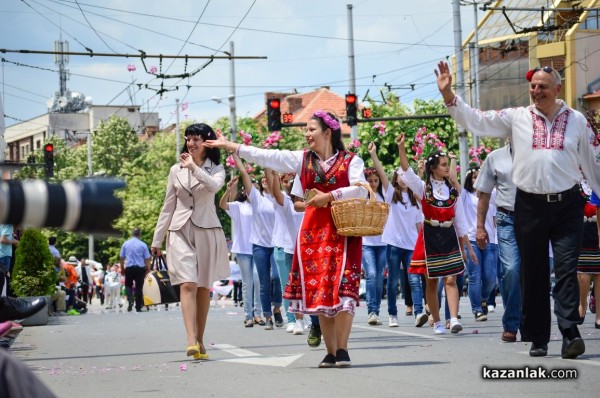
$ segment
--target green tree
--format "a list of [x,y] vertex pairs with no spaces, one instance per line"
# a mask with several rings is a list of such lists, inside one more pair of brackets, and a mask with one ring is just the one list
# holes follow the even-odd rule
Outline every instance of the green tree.
[[55,270],[53,257],[49,249],[47,238],[38,230],[33,228],[28,228],[23,233],[15,254],[15,264],[12,272],[11,283],[11,287],[18,297],[44,296],[53,294],[56,284],[57,278],[57,274]]

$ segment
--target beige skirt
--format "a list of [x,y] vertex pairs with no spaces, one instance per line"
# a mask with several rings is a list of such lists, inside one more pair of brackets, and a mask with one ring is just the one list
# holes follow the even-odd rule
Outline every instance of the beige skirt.
[[182,228],[176,231],[169,231],[169,236],[166,243],[167,261],[171,283],[177,285],[186,282],[196,283],[198,287],[211,288],[214,281],[230,277],[230,271],[227,246],[225,236],[222,228],[200,228],[194,225],[190,219]]

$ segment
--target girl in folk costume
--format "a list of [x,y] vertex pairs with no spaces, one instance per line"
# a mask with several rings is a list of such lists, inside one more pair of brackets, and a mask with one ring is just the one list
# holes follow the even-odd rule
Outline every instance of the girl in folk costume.
[[381,185],[383,189],[383,197],[386,203],[390,203],[390,213],[381,238],[382,242],[386,244],[386,256],[389,273],[387,280],[387,292],[389,323],[389,327],[399,327],[396,300],[400,282],[406,308],[406,316],[412,315],[414,303],[415,321],[415,326],[420,327],[427,322],[428,317],[423,308],[423,292],[420,275],[409,275],[416,280],[410,280],[407,272],[415,245],[418,234],[423,222],[423,214],[413,193],[406,185],[401,175],[396,170],[390,182],[377,155],[377,148],[372,141],[367,147],[378,176],[381,176]]
[[412,274],[426,274],[428,278],[426,290],[427,301],[434,323],[434,334],[446,334],[445,325],[440,321],[439,310],[439,302],[437,297],[438,279],[442,278],[445,285],[450,309],[451,319],[450,329],[452,333],[457,333],[463,329],[457,318],[459,293],[456,284],[456,275],[464,271],[464,261],[465,253],[461,253],[461,247],[466,246],[473,261],[477,261],[467,237],[468,229],[461,202],[458,198],[458,192],[451,185],[448,179],[450,168],[447,154],[436,150],[426,157],[425,164],[426,181],[422,181],[409,166],[405,148],[405,134],[400,134],[397,139],[401,168],[404,173],[404,179],[407,185],[421,201],[425,221],[417,239],[409,270]]
[[[588,305],[588,294],[590,290],[590,282],[593,277],[595,296],[599,298],[600,292],[600,261],[599,232],[600,226],[598,219],[600,215],[600,209],[596,206],[600,206],[600,200],[594,192],[592,192],[586,180],[582,180],[582,193],[588,200],[584,208],[584,231],[581,249],[577,267],[580,296],[580,301],[579,310],[580,318],[579,325],[583,324]],[[600,312],[596,312],[595,319],[595,328],[600,330]]]
[[308,122],[305,133],[308,150],[294,151],[262,149],[230,142],[222,135],[216,140],[205,142],[207,146],[224,148],[251,162],[282,172],[295,172],[300,183],[294,184],[292,194],[305,198],[307,206],[297,239],[290,276],[283,296],[291,301],[291,311],[306,314],[318,314],[321,328],[327,348],[327,354],[318,367],[346,367],[351,365],[347,347],[355,309],[359,301],[358,293],[360,281],[362,244],[360,237],[346,237],[338,235],[331,214],[330,203],[334,200],[367,197],[367,190],[363,187],[352,185],[358,182],[364,182],[362,159],[345,150],[341,137],[340,122],[331,114],[318,110]]

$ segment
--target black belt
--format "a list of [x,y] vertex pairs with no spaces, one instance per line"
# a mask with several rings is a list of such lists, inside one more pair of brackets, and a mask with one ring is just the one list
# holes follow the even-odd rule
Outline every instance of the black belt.
[[559,202],[567,199],[575,194],[578,194],[580,190],[578,183],[571,188],[567,190],[558,193],[544,194],[538,194],[530,193],[523,191],[519,189],[520,192],[525,196],[550,203],[555,202]]
[[514,216],[514,211],[512,211],[502,207],[497,207],[497,211],[498,211],[505,214],[510,216]]

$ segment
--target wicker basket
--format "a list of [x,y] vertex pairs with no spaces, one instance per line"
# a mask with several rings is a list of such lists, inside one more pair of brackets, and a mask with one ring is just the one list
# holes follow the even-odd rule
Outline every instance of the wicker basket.
[[331,210],[334,222],[337,228],[337,234],[345,236],[373,236],[382,234],[389,212],[389,204],[382,202],[377,202],[375,194],[368,184],[360,183],[356,183],[356,185],[365,187],[369,192],[369,199],[361,199],[355,198],[343,200],[338,200],[331,202]]

